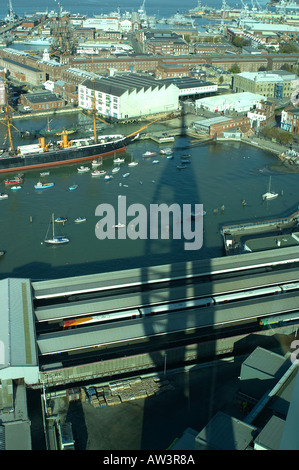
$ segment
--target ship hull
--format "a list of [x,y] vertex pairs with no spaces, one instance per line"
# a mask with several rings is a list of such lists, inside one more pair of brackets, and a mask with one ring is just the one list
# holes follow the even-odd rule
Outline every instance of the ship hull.
[[18,156],[0,157],[0,173],[6,173],[19,171],[23,171],[41,168],[75,164],[81,162],[86,162],[99,157],[103,158],[108,157],[114,153],[123,151],[138,137],[135,136],[131,137],[126,137],[117,142],[110,142],[103,144],[97,144],[84,147],[74,148],[70,147],[65,149],[52,150],[37,154],[29,154],[25,156],[16,155]]

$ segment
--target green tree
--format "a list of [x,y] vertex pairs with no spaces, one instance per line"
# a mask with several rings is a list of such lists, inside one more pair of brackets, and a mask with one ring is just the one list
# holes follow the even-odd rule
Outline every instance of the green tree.
[[293,44],[287,43],[283,44],[280,44],[279,48],[279,52],[282,53],[287,54],[295,52],[299,52],[298,51],[297,47]]
[[233,73],[236,74],[234,73],[239,73],[241,72],[240,67],[236,64],[234,64],[229,70],[229,72]]

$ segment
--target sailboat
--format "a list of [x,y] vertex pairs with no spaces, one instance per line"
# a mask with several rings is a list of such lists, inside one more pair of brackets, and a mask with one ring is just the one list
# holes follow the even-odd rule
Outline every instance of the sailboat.
[[[52,238],[46,238],[44,241],[46,244],[55,245],[59,245],[68,243],[70,241],[69,238],[68,238],[64,236],[55,236],[55,231],[54,216],[54,212],[52,215]],[[48,235],[48,230],[47,233]],[[45,236],[47,237],[47,235]],[[49,228],[48,229],[49,231]]]
[[275,198],[278,197],[279,194],[274,192],[275,191],[271,191],[271,175],[269,179],[269,184],[268,191],[262,195],[262,199],[265,200],[270,200]]

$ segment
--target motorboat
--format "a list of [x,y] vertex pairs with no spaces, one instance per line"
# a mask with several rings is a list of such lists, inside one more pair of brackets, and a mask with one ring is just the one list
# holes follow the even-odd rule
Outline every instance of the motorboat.
[[126,162],[125,161],[125,159],[123,158],[117,157],[119,158],[114,159],[113,162],[114,164],[118,164]]
[[95,168],[102,165],[103,161],[102,163],[102,160],[93,160],[92,163],[92,167]]
[[84,217],[78,217],[73,221],[76,223],[81,223],[86,221],[86,218]]
[[4,199],[8,198],[8,194],[2,193],[0,193],[0,199]]
[[85,173],[90,171],[90,168],[88,167],[80,166],[80,168],[79,166],[77,170],[78,172],[79,173]]
[[152,163],[155,164],[159,163],[159,160],[153,160]]
[[177,169],[185,169],[188,167],[185,165],[177,165]]
[[56,223],[65,223],[68,219],[64,217],[57,217],[55,220]]
[[125,178],[129,176],[131,174],[129,173],[125,173],[124,175],[123,173],[123,178]]
[[120,171],[120,167],[115,167],[112,169],[112,173],[114,173],[114,174]]
[[101,170],[95,169],[97,170],[93,170],[91,173],[92,176],[100,176],[106,174],[106,171],[105,170]]
[[129,163],[128,166],[133,167],[138,165],[138,162],[134,161],[133,161]]
[[171,155],[173,154],[173,150],[169,147],[163,149],[161,149],[160,152],[162,155]]
[[45,176],[49,176],[50,174],[50,172],[48,171],[44,171],[46,172],[42,172],[41,171],[40,176],[44,177]]
[[200,212],[191,211],[191,218],[194,219],[198,217],[206,215],[207,212],[203,210],[204,211]]
[[54,183],[53,182],[47,183],[43,183],[39,181],[39,182],[34,185],[34,188],[39,190],[42,189],[46,189],[54,186]]
[[73,185],[69,187],[69,191],[72,191],[78,188],[78,185]]
[[105,175],[105,178],[103,178],[107,181],[112,179],[114,177],[111,175]]
[[11,190],[18,190],[22,188],[22,186],[18,185],[14,185],[16,186],[11,186]]
[[144,155],[142,155],[144,158],[153,157],[157,155],[157,153],[155,152],[148,151],[142,154]]
[[5,185],[10,185],[21,184],[23,183],[23,179],[21,177],[17,176],[12,179],[6,180],[4,181]]

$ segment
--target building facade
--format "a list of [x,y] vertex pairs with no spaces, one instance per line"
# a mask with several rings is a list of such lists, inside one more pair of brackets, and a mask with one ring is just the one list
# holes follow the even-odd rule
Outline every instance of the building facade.
[[259,93],[269,97],[273,97],[279,99],[286,97],[290,97],[294,88],[294,82],[298,80],[298,76],[292,73],[287,72],[283,70],[277,71],[262,72],[250,73],[242,73],[234,75],[232,84],[234,92],[246,92]]
[[281,129],[285,130],[293,134],[299,135],[299,108],[288,108],[290,109],[283,110],[281,114]]

